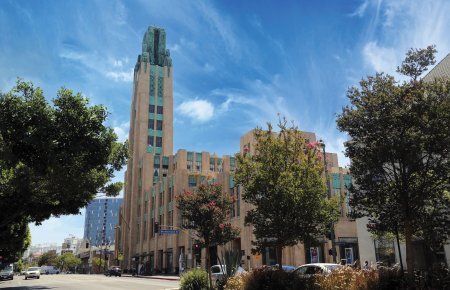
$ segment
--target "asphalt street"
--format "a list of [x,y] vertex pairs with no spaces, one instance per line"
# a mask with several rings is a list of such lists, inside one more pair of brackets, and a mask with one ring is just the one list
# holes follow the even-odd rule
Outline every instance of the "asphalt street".
[[0,281],[0,289],[23,290],[87,290],[142,290],[158,290],[179,289],[179,281],[148,278],[126,277],[107,277],[103,275],[92,275],[62,274],[60,275],[43,275],[38,279],[31,279],[25,280],[23,276],[14,276],[14,280]]

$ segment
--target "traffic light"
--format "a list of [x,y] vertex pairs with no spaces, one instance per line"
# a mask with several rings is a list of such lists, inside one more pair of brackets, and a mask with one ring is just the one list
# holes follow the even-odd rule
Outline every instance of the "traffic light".
[[154,233],[159,233],[160,228],[159,230],[159,224],[160,223],[156,222],[154,224]]

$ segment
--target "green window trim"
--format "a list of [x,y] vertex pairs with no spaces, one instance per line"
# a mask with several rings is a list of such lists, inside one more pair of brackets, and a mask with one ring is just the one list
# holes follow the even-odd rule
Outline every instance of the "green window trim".
[[162,137],[163,133],[161,130],[155,130],[155,136],[160,137]]
[[148,119],[155,119],[156,117],[156,113],[148,113]]
[[160,215],[163,215],[164,211],[164,206],[160,206],[159,211]]
[[163,120],[163,114],[156,114],[156,120]]
[[160,147],[155,147],[155,153],[157,154],[161,154],[162,152],[162,148]]

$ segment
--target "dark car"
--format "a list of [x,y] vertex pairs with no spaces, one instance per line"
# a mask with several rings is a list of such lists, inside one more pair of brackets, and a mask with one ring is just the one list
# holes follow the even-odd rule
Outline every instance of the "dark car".
[[6,279],[8,279],[13,280],[14,276],[14,272],[13,272],[12,268],[6,268],[0,271],[0,278],[1,280]]
[[114,266],[110,267],[110,268],[107,273],[107,276],[114,276],[118,277],[117,276],[121,277],[121,272],[122,272],[119,266]]

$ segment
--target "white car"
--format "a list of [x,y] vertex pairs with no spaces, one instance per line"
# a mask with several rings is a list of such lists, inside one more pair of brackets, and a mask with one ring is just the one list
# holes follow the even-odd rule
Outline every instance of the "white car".
[[307,264],[300,266],[291,273],[295,273],[302,276],[321,275],[326,275],[339,268],[343,266],[339,264],[327,263],[314,263],[310,264]]
[[39,279],[40,277],[40,268],[38,267],[31,267],[27,269],[25,273],[25,280],[32,277],[35,278]]
[[41,273],[42,274],[58,274],[60,273],[59,269],[53,266],[42,266],[40,267]]
[[[215,265],[211,267],[211,276],[213,283],[215,283],[216,286],[224,276],[226,271],[226,266],[224,265]],[[245,270],[240,266],[239,266],[236,271],[236,274],[239,274],[245,272]]]

